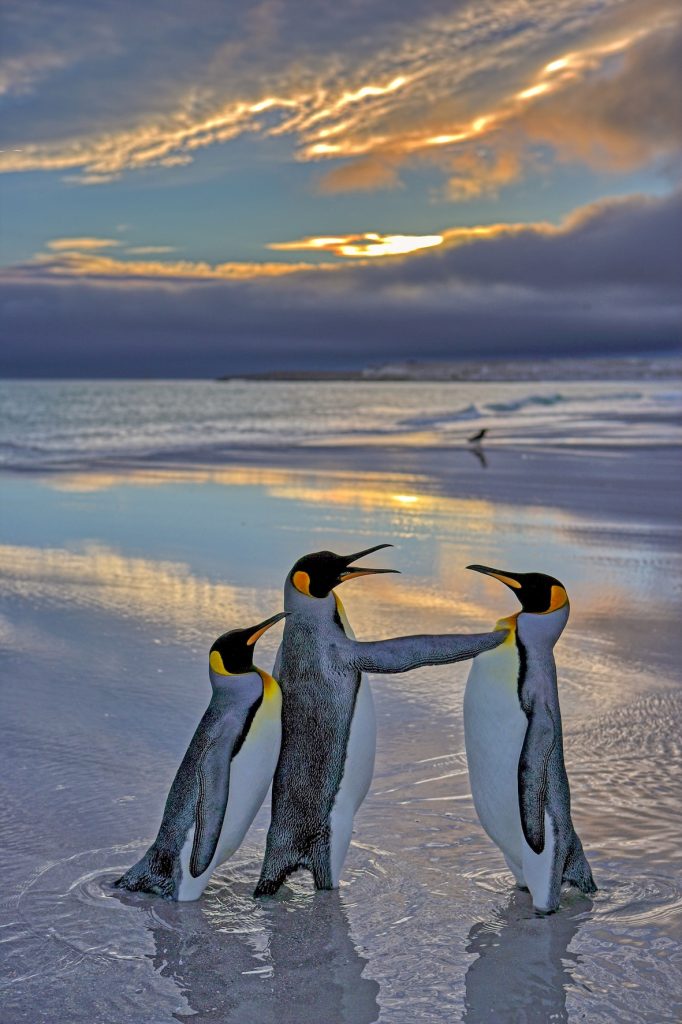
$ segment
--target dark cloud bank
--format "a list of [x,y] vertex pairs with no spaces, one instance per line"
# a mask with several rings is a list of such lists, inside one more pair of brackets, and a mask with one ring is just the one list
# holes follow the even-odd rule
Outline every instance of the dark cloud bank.
[[679,281],[682,251],[682,194],[676,193],[661,199],[634,198],[596,205],[578,214],[562,231],[550,233],[531,228],[458,247],[433,250],[416,257],[287,278],[245,282],[137,280],[48,280],[40,268],[16,268],[8,273],[0,288],[0,310],[4,340],[0,357],[0,372],[9,376],[196,376],[278,369],[353,368],[384,360],[552,356],[669,351],[680,346],[682,305]]

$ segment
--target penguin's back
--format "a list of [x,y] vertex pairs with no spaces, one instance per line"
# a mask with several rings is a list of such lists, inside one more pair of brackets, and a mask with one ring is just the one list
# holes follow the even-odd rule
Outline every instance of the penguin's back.
[[316,836],[327,827],[329,814],[344,774],[347,748],[360,678],[358,671],[338,656],[331,640],[315,628],[306,625],[285,631],[282,649],[280,680],[283,695],[282,718],[282,747],[273,785],[273,825],[298,843],[308,836]]

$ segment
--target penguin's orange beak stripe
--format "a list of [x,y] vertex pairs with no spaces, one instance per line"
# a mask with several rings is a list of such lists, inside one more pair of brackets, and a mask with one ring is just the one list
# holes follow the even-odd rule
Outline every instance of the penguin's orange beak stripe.
[[522,585],[518,580],[501,572],[495,570],[486,566],[478,565],[475,564],[467,566],[467,569],[482,573],[497,579],[506,585],[514,589],[521,589]]
[[249,637],[246,641],[247,645],[254,645],[257,641],[274,623],[270,624],[262,627]]
[[261,636],[284,617],[286,613],[278,613],[278,614],[267,620],[259,626],[256,630],[246,641],[246,645],[254,645]]
[[516,589],[520,589],[522,585],[516,580],[508,576],[500,574],[493,572],[491,572],[488,574],[497,579],[510,587]]
[[399,570],[389,569],[357,568],[359,569],[350,569],[342,571],[339,576],[340,582],[344,582],[350,579],[361,577],[361,576],[388,573],[399,573]]

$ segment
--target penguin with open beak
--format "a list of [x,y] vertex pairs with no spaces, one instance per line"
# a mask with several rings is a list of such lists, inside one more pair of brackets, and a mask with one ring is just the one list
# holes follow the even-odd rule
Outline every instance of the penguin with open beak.
[[352,834],[354,816],[368,792],[373,773],[376,742],[375,712],[370,685],[364,673],[398,673],[426,665],[465,660],[500,644],[505,637],[500,632],[466,635],[418,635],[373,642],[357,642],[335,588],[350,579],[397,571],[355,565],[360,558],[392,545],[381,544],[347,556],[322,551],[306,555],[296,562],[285,581],[284,604],[288,616],[274,670],[281,684],[283,696],[281,753],[273,780],[272,813],[263,865],[255,896],[274,894],[289,874],[302,867],[311,871],[316,889],[336,889]]
[[572,822],[569,785],[564,760],[561,716],[553,649],[569,618],[569,600],[565,589],[558,579],[541,573],[521,573],[498,570],[481,565],[469,565],[468,569],[490,576],[509,587],[522,605],[519,613],[498,621],[496,626],[506,637],[504,643],[474,661],[467,681],[464,700],[465,743],[474,805],[483,828],[500,848],[519,886],[530,890],[536,910],[550,913],[558,908],[562,883],[570,883],[585,893],[597,891],[590,868]]
[[157,837],[143,858],[114,883],[119,888],[156,894],[177,901],[195,900],[201,895],[216,868],[238,849],[267,793],[279,755],[281,735],[281,691],[275,679],[253,664],[254,645],[265,632],[285,617],[285,613],[278,613],[257,625],[224,633],[212,645],[209,657],[209,672],[212,689],[211,701],[196,730],[172,784]]

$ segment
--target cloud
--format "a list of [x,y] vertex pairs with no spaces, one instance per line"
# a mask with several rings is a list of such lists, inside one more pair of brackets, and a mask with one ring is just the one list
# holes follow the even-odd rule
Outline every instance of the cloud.
[[176,247],[165,245],[144,245],[142,246],[137,246],[127,247],[125,250],[126,254],[135,255],[142,255],[165,254],[176,251]]
[[62,68],[68,64],[68,60],[65,55],[47,50],[40,50],[22,57],[7,57],[0,62],[0,96],[23,95],[31,91],[39,81],[47,77],[56,70]]
[[[679,15],[669,1],[653,0],[645,12],[635,4],[606,0],[597,7],[586,0],[476,0],[431,0],[426,6],[380,0],[370,5],[340,5],[329,0],[285,0],[246,5],[198,0],[190,16],[159,2],[115,5],[105,17],[97,6],[69,0],[56,18],[54,5],[38,0],[30,5],[13,4],[12,39],[25,72],[7,70],[8,80],[31,94],[6,112],[7,149],[0,153],[0,171],[65,171],[68,180],[90,185],[110,182],[125,172],[152,167],[171,168],[191,163],[199,151],[243,137],[288,140],[299,162],[334,164],[316,183],[321,193],[395,187],[400,183],[400,169],[424,158],[442,164],[451,198],[462,199],[497,191],[527,168],[527,154],[508,142],[519,129],[531,146],[541,140],[563,155],[590,161],[610,159],[615,167],[671,152],[675,67],[671,58],[659,59]],[[634,85],[653,98],[637,100],[644,117],[627,115]],[[567,109],[565,138],[557,127]],[[97,82],[97,89],[83,89],[83,81]],[[34,41],[52,39],[50,50]],[[50,90],[40,87],[44,77],[50,77]]]
[[105,248],[116,247],[121,245],[120,240],[92,237],[69,237],[50,240],[46,243],[48,248],[55,251],[96,251]]
[[497,144],[495,148],[476,146],[462,147],[452,159],[446,189],[447,196],[454,201],[465,201],[484,195],[496,196],[503,187],[521,177],[525,168],[531,161],[530,157],[522,152],[521,146],[506,133],[504,144]]
[[401,161],[399,157],[392,159],[387,155],[376,157],[370,157],[345,164],[325,173],[317,182],[317,191],[322,194],[332,194],[345,192],[372,191],[380,189],[394,189],[400,186],[399,168]]
[[7,340],[0,358],[0,370],[8,375],[117,376],[214,376],[263,368],[352,367],[389,359],[541,355],[576,355],[666,349],[679,345],[682,310],[678,278],[682,244],[682,196],[676,193],[659,199],[636,197],[593,205],[578,211],[559,228],[546,224],[493,225],[444,231],[444,244],[402,257],[337,264],[333,274],[305,268],[282,277],[225,275],[169,276],[55,276],[45,264],[27,264],[6,272],[0,288],[0,311]]
[[400,168],[426,160],[439,164],[448,175],[446,194],[457,202],[498,193],[502,187],[522,177],[537,161],[534,152],[538,143],[549,146],[559,159],[580,161],[598,169],[624,172],[681,152],[679,97],[682,86],[682,64],[679,59],[682,41],[679,13],[664,5],[652,11],[646,24],[637,24],[625,33],[619,25],[613,26],[610,37],[558,55],[540,67],[522,88],[505,92],[466,120],[451,114],[451,101],[436,98],[420,120],[419,130],[394,115],[395,125],[388,131],[341,136],[330,145],[310,145],[305,152],[309,158],[348,157],[352,160],[328,172],[318,183],[318,191],[329,192],[390,188],[400,184]]
[[[576,160],[607,170],[628,170],[680,150],[680,96],[682,92],[682,26],[668,23],[636,37],[632,45],[617,53],[606,54],[613,66],[609,68],[598,67],[575,82],[559,96],[546,96],[526,111],[518,122],[529,138],[549,144],[563,159]],[[557,73],[572,75],[570,59],[566,68]]]
[[[119,259],[93,250],[101,246],[84,246],[80,252],[76,246],[72,248],[48,243],[48,247],[59,249],[57,255],[50,253],[39,253],[29,262],[19,267],[12,268],[7,272],[15,278],[79,278],[162,279],[186,282],[196,280],[241,280],[263,277],[279,277],[307,271],[321,271],[332,269],[335,265],[325,264],[270,262],[229,262],[213,264],[203,261],[179,260],[166,260],[162,261]],[[165,251],[166,247],[152,247],[140,247],[153,252],[159,249]]]

